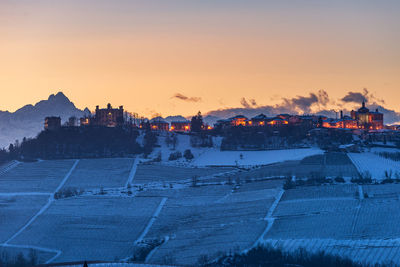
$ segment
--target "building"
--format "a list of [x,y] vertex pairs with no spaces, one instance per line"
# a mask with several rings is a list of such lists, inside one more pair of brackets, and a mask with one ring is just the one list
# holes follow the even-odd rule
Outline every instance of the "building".
[[172,131],[181,132],[189,132],[191,128],[191,122],[189,121],[173,121],[172,123],[171,121],[171,126],[170,130]]
[[351,117],[352,119],[357,121],[358,125],[358,128],[368,130],[376,130],[383,129],[383,113],[380,113],[377,108],[375,112],[371,112],[365,105],[365,101],[362,102],[362,107],[356,111],[351,111]]
[[56,117],[52,116],[54,117],[46,117],[45,120],[44,129],[47,130],[56,130],[61,128],[61,119],[60,117]]
[[261,127],[266,125],[270,118],[269,119],[266,115],[262,114],[260,114],[254,117],[250,120],[251,124],[251,126],[259,126]]
[[150,126],[151,130],[158,131],[169,131],[169,123],[165,121],[160,117],[157,117],[150,120]]
[[92,118],[87,118],[89,117],[79,119],[82,126],[87,125],[92,125],[109,127],[113,127],[122,126],[124,123],[124,110],[122,105],[118,108],[112,108],[111,104],[107,104],[107,108],[101,109],[97,105],[96,107],[95,116]]
[[341,116],[340,119],[334,119],[328,118],[324,119],[322,123],[322,127],[327,128],[337,128],[354,129],[358,129],[358,124],[357,120],[355,120],[348,116],[343,116],[343,112],[341,112]]
[[275,117],[271,119],[267,122],[268,125],[277,126],[287,125],[288,124],[288,120],[284,119],[280,117]]
[[83,117],[85,118],[80,118],[80,125],[83,126],[89,126],[91,124],[91,120],[93,120],[92,118],[88,117]]
[[248,120],[247,117],[246,117],[242,115],[237,115],[237,116],[230,118],[231,124],[233,126],[247,126],[248,122],[247,124]]

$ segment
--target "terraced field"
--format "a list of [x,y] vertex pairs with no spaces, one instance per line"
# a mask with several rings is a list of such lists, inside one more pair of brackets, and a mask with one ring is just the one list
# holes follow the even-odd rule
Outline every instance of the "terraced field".
[[75,161],[73,160],[56,160],[52,161],[42,161],[31,163],[21,163],[11,170],[1,175],[0,176],[0,193],[21,192],[53,192],[57,187],[73,165]]
[[58,262],[64,262],[80,260],[102,260],[111,261],[129,257],[133,255],[133,246],[134,242],[144,230],[153,213],[161,202],[161,198],[154,197],[150,198],[120,197],[119,198],[104,196],[93,196],[89,197],[81,197],[65,199],[56,201],[47,209],[45,213],[37,218],[33,224],[10,243],[12,245],[23,245],[51,248],[62,252],[56,260]]
[[[400,258],[397,253],[400,249],[400,232],[396,226],[400,221],[397,211],[400,207],[400,201],[398,197],[400,190],[399,186],[377,185],[359,186],[347,185],[305,187],[286,191],[273,215],[272,226],[261,242],[290,251],[293,251],[302,247],[312,252],[323,251],[327,253],[345,256],[357,261],[370,264],[392,262],[396,265],[400,264]],[[372,196],[367,198],[363,196]]]
[[87,189],[98,188],[102,187],[106,188],[115,187],[121,187],[125,186],[134,163],[134,159],[126,158],[128,159],[109,159],[85,159],[81,160],[74,171],[65,184],[64,187],[73,187]]
[[161,212],[158,219],[155,223],[146,237],[150,239],[157,239],[168,237],[168,241],[156,250],[147,260],[151,263],[164,264],[172,256],[175,264],[196,264],[200,255],[215,255],[222,251],[236,250],[240,251],[251,247],[262,233],[267,225],[264,218],[279,192],[279,188],[271,188],[268,181],[251,184],[246,184],[233,193],[230,186],[213,186],[201,188],[191,188],[180,190],[169,196],[165,206]]
[[[32,249],[37,252],[42,263],[82,260],[102,260],[111,261],[130,258],[135,255],[146,245],[155,240],[161,242],[151,246],[143,260],[149,263],[163,263],[189,265],[195,264],[201,255],[206,254],[211,257],[230,251],[242,251],[260,243],[267,243],[288,250],[295,250],[302,246],[311,251],[323,250],[329,253],[350,257],[361,262],[371,263],[392,261],[400,265],[400,236],[398,211],[400,207],[400,184],[372,185],[358,185],[349,183],[317,186],[303,186],[283,191],[284,180],[275,177],[284,176],[291,170],[294,174],[308,176],[317,169],[327,173],[330,166],[338,170],[342,165],[343,176],[352,175],[357,171],[344,153],[312,156],[299,161],[290,161],[247,169],[220,167],[189,168],[156,164],[139,164],[137,159],[96,159],[47,161],[15,164],[0,173],[0,250],[13,254],[21,251],[26,254]],[[82,195],[53,199],[54,192],[67,187],[77,187],[85,190]],[[199,184],[193,188],[191,180],[194,175],[198,176]],[[339,172],[330,172],[333,176]],[[131,182],[133,187],[126,187]]]

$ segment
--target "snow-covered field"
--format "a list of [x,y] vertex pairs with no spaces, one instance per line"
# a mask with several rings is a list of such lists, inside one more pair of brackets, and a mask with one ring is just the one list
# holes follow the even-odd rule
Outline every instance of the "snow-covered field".
[[17,231],[35,214],[47,203],[48,196],[13,196],[11,195],[2,197],[0,193],[0,244],[7,240]]
[[[300,160],[307,156],[321,154],[324,152],[318,148],[293,149],[281,150],[259,151],[220,151],[221,137],[217,137],[213,138],[213,147],[191,147],[190,136],[186,135],[178,134],[175,149],[173,149],[172,145],[168,146],[165,141],[166,137],[162,135],[158,137],[158,143],[159,147],[154,150],[152,154],[153,157],[161,153],[161,159],[164,164],[175,165],[185,165],[193,167],[216,166],[245,166],[264,165],[289,160]],[[183,158],[175,161],[169,161],[168,158],[171,153],[177,151],[182,153],[189,147],[194,156],[194,160],[188,161]]]
[[365,152],[361,153],[350,153],[348,154],[350,158],[361,174],[368,172],[372,175],[372,179],[381,180],[385,179],[385,171],[392,172],[392,178],[395,178],[396,171],[400,176],[400,162],[391,160],[392,159],[387,159],[376,154],[371,152]]
[[[83,260],[113,260],[129,258],[138,251],[139,243],[153,239],[164,240],[162,244],[153,248],[147,258],[147,262],[156,264],[169,263],[188,265],[195,263],[203,253],[211,257],[220,252],[242,251],[251,247],[258,242],[267,243],[290,250],[303,247],[312,251],[322,250],[331,253],[347,256],[360,261],[379,262],[391,260],[400,265],[400,231],[397,226],[400,222],[400,184],[371,185],[365,186],[350,184],[299,187],[284,191],[282,187],[284,179],[264,179],[272,169],[277,176],[286,175],[289,168],[295,169],[308,166],[310,170],[324,166],[345,166],[348,160],[339,155],[307,158],[303,162],[301,157],[321,153],[316,149],[292,150],[293,156],[288,151],[263,151],[269,160],[289,160],[297,157],[297,161],[280,163],[247,170],[228,167],[183,167],[168,165],[164,162],[151,164],[139,164],[137,159],[104,159],[49,161],[20,164],[0,175],[0,247],[13,252],[34,249],[39,253],[43,263],[47,261],[56,262]],[[84,195],[54,200],[52,194],[60,188],[73,186],[88,189]],[[191,177],[199,176],[199,186],[191,188]],[[132,182],[132,193],[128,195],[126,185],[128,181]],[[198,156],[198,161],[207,153],[215,153],[210,149]],[[99,195],[99,187],[105,187],[104,195]],[[242,163],[249,160],[245,154]],[[222,162],[226,152],[221,152]],[[240,187],[234,184],[240,180]]]
[[216,175],[216,174],[229,172],[234,170],[234,168],[222,167],[224,168],[197,168],[183,167],[171,166],[159,164],[139,164],[135,176],[133,180],[133,184],[142,184],[158,182],[175,182],[187,180],[191,180],[195,176],[200,177]]
[[[272,226],[261,242],[276,247],[280,247],[285,250],[292,251],[302,247],[312,252],[323,251],[327,253],[345,256],[357,261],[368,263],[388,263],[393,261],[396,265],[400,264],[400,258],[398,252],[400,252],[400,230],[396,226],[400,220],[400,216],[397,211],[400,207],[400,202],[398,196],[400,192],[400,186],[396,187],[397,191],[385,185],[373,185],[363,186],[342,185],[338,186],[308,187],[290,190],[286,191],[273,215]],[[364,198],[364,191],[371,197]],[[300,192],[304,190],[309,192]],[[396,192],[396,198],[393,197]]]
[[132,167],[135,159],[125,158],[118,159],[112,158],[107,158],[103,159],[86,159],[80,160],[76,168],[63,187],[73,187],[87,189],[98,188],[102,187],[106,188],[113,187],[123,187],[127,181]]
[[74,160],[55,160],[53,161],[42,161],[31,163],[21,163],[11,170],[1,175],[0,176],[0,193],[21,192],[53,192],[57,187],[74,163]]
[[92,196],[88,197],[81,197],[58,200],[53,203],[50,208],[33,223],[21,234],[10,243],[12,245],[26,245],[50,248],[62,251],[61,255],[54,261],[61,262],[85,260],[96,260],[100,259],[109,261],[113,261],[117,258],[121,259],[132,256],[134,242],[141,234],[152,215],[159,205],[161,198],[155,197],[150,198],[140,197],[125,197]]
[[305,149],[294,149],[280,150],[258,151],[233,151],[205,150],[199,157],[195,158],[192,164],[196,166],[241,166],[264,165],[270,164],[283,161],[292,160],[300,160],[305,157],[318,154],[322,154],[324,152],[317,148],[307,148]]
[[237,192],[232,192],[232,186],[214,186],[183,189],[169,195],[166,204],[146,238],[161,238],[167,236],[168,240],[153,253],[147,262],[160,264],[168,263],[167,259],[172,256],[175,264],[188,265],[196,264],[200,255],[214,255],[221,251],[240,251],[252,246],[266,227],[265,216],[274,199],[279,192],[278,188],[270,188],[269,181],[244,184]]

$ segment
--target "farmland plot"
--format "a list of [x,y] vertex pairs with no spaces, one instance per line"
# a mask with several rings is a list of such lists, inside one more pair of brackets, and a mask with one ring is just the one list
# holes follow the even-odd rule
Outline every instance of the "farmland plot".
[[98,188],[102,187],[106,188],[115,187],[123,187],[128,179],[130,171],[133,165],[134,159],[126,158],[122,158],[118,159],[114,158],[106,158],[104,159],[85,159],[81,160],[72,174],[69,178],[64,187],[73,187],[87,189]]
[[64,177],[69,172],[75,161],[73,160],[53,160],[49,161],[43,161],[31,163],[21,163],[10,171],[0,175],[0,193],[21,192],[53,192],[58,186]]
[[353,220],[356,218],[358,201],[356,200],[331,200],[321,201],[317,199],[316,200],[290,201],[284,201],[280,202],[274,214],[276,219],[271,229],[266,236],[266,238],[277,239],[307,239],[314,238],[318,239],[323,238],[342,239],[351,238],[353,230]]
[[341,257],[346,257],[351,259],[354,261],[370,265],[372,264],[392,263],[397,267],[400,263],[400,258],[398,254],[400,251],[400,243],[398,239],[390,240],[384,240],[380,239],[372,240],[348,240],[326,239],[266,239],[263,244],[268,244],[274,247],[280,248],[286,251],[290,251],[294,252],[300,248],[304,248],[309,251],[316,253],[322,251],[332,255],[337,255]]
[[[363,153],[350,153],[348,154],[354,164],[358,170],[361,174],[367,172],[371,173],[372,179],[381,180],[385,179],[385,171],[392,171],[394,176],[395,172],[400,172],[400,162],[391,160],[369,152],[365,152]],[[396,177],[391,177],[394,178]]]
[[282,199],[283,201],[286,200],[313,199],[315,200],[317,199],[342,198],[342,199],[349,198],[354,198],[358,191],[357,186],[353,184],[345,184],[341,185],[332,185],[312,186],[308,186],[300,187],[292,189],[286,191]]
[[[354,185],[342,185],[338,186],[321,186],[314,189],[306,187],[288,190],[283,197],[273,215],[275,220],[270,230],[265,236],[263,242],[282,249],[292,251],[302,247],[312,252],[322,251],[326,253],[348,257],[356,261],[370,264],[379,263],[387,263],[392,261],[396,264],[400,264],[400,258],[398,254],[400,250],[400,231],[397,226],[400,220],[400,216],[397,212],[400,208],[400,202],[396,194],[399,191],[388,185],[373,185],[363,186],[364,190],[370,197],[359,200],[351,192],[355,190]],[[319,193],[309,195],[304,191],[308,189]],[[350,199],[352,194],[354,199]]]
[[31,225],[11,242],[12,246],[21,244],[48,248],[60,250],[62,253],[54,262],[60,262],[86,260],[107,260],[112,261],[117,258],[121,259],[132,255],[134,242],[142,232],[160,203],[161,198],[144,198],[122,197],[93,196],[89,197],[81,197],[58,200],[53,203],[46,212],[37,218]]
[[301,160],[293,161],[287,161],[275,163],[252,170],[247,173],[245,171],[242,176],[249,177],[262,177],[285,176],[294,176],[298,178],[309,178],[313,176],[325,176],[334,178],[338,176],[345,177],[357,177],[359,173],[345,153],[326,153],[325,154],[308,156]]
[[48,200],[48,196],[0,196],[0,244],[7,240],[16,232],[30,220],[30,218],[34,216]]
[[192,163],[195,166],[246,166],[263,165],[290,160],[300,160],[308,156],[317,154],[321,154],[324,152],[317,148],[305,148],[303,149],[272,150],[264,151],[227,151],[211,150],[207,150],[196,158],[194,160]]
[[[194,188],[179,190],[180,194],[169,198],[158,219],[153,226],[146,238],[160,238],[168,236],[168,241],[161,245],[153,254],[148,262],[155,263],[165,263],[165,259],[172,255],[176,264],[184,264],[188,265],[196,263],[200,255],[204,254],[212,256],[221,251],[242,250],[252,246],[267,226],[264,218],[278,191],[270,188],[264,188],[261,182],[258,188],[248,186],[250,182],[235,192],[227,190],[216,196],[209,198],[205,189],[201,195],[191,193],[201,188]],[[209,192],[213,192],[215,188],[228,186],[206,186]]]
[[190,181],[194,175],[198,177],[207,176],[227,172],[234,170],[234,168],[229,168],[225,167],[219,168],[220,167],[208,168],[194,168],[180,167],[170,166],[158,164],[139,164],[135,176],[133,180],[133,184],[141,184],[157,182],[177,182],[185,180]]
[[397,199],[368,199],[363,200],[359,214],[357,218],[356,225],[353,235],[355,238],[364,239],[383,239],[400,238],[400,228],[396,226],[400,223],[400,213],[398,212],[400,209],[400,201]]
[[26,259],[30,259],[31,253],[33,253],[37,258],[37,263],[45,262],[55,256],[55,253],[51,253],[33,249],[27,248],[4,247],[3,247],[0,247],[0,255],[6,255],[9,259],[13,259],[21,253]]
[[363,185],[363,192],[367,193],[368,198],[379,199],[383,199],[381,200],[387,199],[387,200],[391,199],[395,199],[396,200],[400,199],[400,184],[392,183],[388,184],[370,185]]

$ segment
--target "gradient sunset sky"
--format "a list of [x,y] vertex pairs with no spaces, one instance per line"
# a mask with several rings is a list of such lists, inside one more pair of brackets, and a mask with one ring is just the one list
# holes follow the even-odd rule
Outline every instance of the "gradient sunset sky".
[[[256,99],[258,105],[277,104],[283,96],[288,98],[325,89],[333,99],[342,97],[349,91],[361,91],[365,88],[386,101],[386,107],[400,111],[400,1],[279,1],[195,0],[92,1],[76,0],[21,1],[0,0],[0,110],[13,111],[28,103],[34,103],[62,90],[79,108],[103,106],[110,102],[115,106],[123,105],[129,110],[147,116],[159,113],[164,116],[177,114],[190,115],[200,110],[204,113],[215,109],[241,106],[240,98]],[[181,93],[181,98],[173,97]]]

